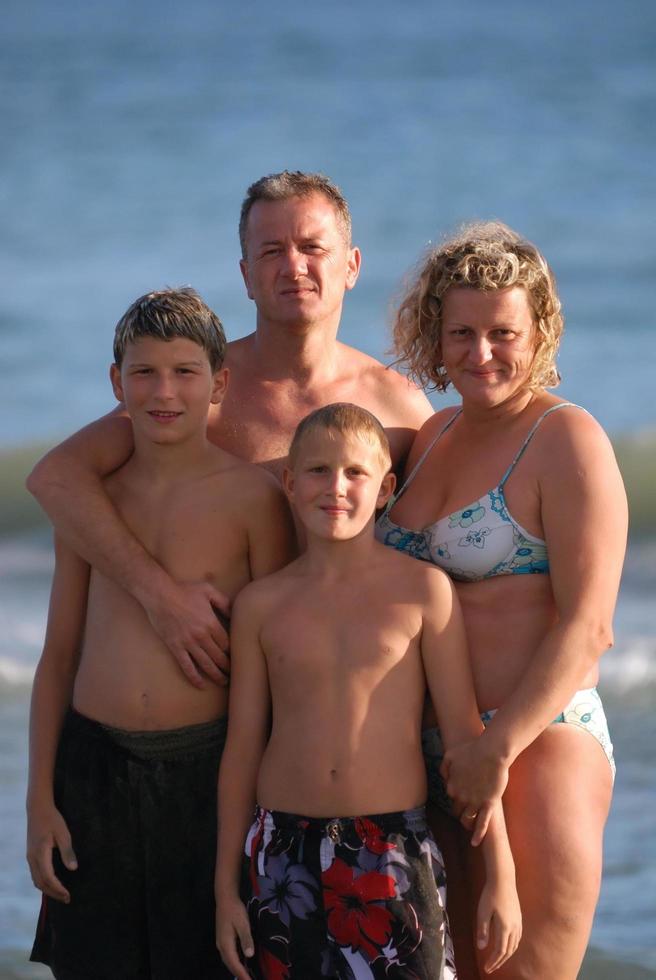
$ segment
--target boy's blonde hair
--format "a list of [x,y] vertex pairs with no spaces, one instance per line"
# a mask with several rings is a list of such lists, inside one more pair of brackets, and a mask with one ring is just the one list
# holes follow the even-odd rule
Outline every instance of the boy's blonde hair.
[[127,345],[145,337],[151,337],[165,341],[181,338],[193,341],[205,350],[212,372],[220,370],[225,356],[226,340],[220,319],[204,302],[198,293],[190,287],[179,287],[150,292],[138,298],[120,319],[116,327],[113,348],[115,365],[120,369]]
[[379,421],[371,412],[351,403],[333,403],[314,411],[301,420],[296,429],[289,449],[288,464],[291,469],[296,465],[301,447],[305,438],[314,431],[321,429],[344,436],[354,436],[378,450],[379,456],[386,472],[391,468],[391,458],[389,442],[384,429]]
[[429,251],[401,300],[393,327],[394,347],[398,363],[406,363],[412,378],[422,386],[446,390],[450,382],[443,365],[441,342],[443,298],[450,287],[466,287],[488,291],[518,286],[525,287],[535,326],[535,351],[529,379],[529,388],[555,387],[561,380],[555,362],[563,327],[563,318],[554,275],[540,251],[500,221],[467,224],[455,235]]

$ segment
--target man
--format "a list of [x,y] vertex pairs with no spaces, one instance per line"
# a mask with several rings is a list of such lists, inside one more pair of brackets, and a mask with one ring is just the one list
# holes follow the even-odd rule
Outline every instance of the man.
[[[242,256],[240,265],[247,291],[257,308],[256,332],[229,345],[225,362],[231,378],[220,414],[208,416],[208,437],[222,448],[280,474],[294,430],[300,419],[318,407],[337,401],[358,403],[378,417],[388,432],[395,467],[401,465],[416,431],[433,411],[424,395],[399,374],[358,351],[336,341],[344,295],[357,281],[361,259],[359,250],[352,245],[349,207],[337,187],[324,176],[287,171],[260,179],[249,188],[241,210],[240,229]],[[145,550],[119,516],[103,489],[102,478],[122,464],[133,450],[130,420],[115,413],[91,424],[43,457],[29,478],[28,485],[68,545],[102,573],[116,581],[142,604],[153,626],[192,684],[204,684],[199,670],[215,681],[225,681],[227,637],[214,609],[227,611],[225,598],[206,582],[178,582]]]

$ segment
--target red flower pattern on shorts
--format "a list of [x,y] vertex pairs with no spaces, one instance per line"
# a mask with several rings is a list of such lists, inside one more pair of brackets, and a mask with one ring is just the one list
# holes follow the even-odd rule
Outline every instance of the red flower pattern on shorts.
[[382,829],[372,821],[367,818],[356,818],[355,823],[356,832],[362,841],[365,847],[373,854],[380,855],[387,851],[395,849],[395,843],[384,841]]
[[355,952],[363,950],[370,959],[378,957],[381,948],[387,945],[392,932],[392,914],[384,904],[395,896],[395,882],[390,876],[372,872],[355,875],[355,870],[339,858],[335,858],[329,868],[322,873],[325,906],[327,913],[329,930],[339,945],[348,946]]

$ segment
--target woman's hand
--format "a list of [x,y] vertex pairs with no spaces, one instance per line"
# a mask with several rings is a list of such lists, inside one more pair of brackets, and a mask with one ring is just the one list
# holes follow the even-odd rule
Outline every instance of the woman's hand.
[[70,903],[70,894],[56,875],[53,866],[53,849],[58,848],[63,864],[69,871],[77,870],[77,860],[73,849],[71,836],[67,825],[62,815],[53,804],[39,806],[33,805],[28,807],[27,858],[34,885],[46,895],[64,903]]
[[501,799],[508,781],[508,769],[490,749],[484,734],[477,738],[450,747],[445,753],[440,772],[445,782],[447,792],[453,803],[454,811],[466,829],[472,832],[472,843],[475,847],[485,836],[493,806]]

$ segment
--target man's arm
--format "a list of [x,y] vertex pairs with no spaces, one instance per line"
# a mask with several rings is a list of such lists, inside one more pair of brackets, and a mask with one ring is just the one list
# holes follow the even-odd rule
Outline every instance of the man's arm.
[[379,375],[379,386],[378,397],[383,408],[380,416],[389,438],[394,471],[400,478],[416,436],[430,417],[434,414],[434,410],[423,391],[415,386],[408,378],[391,368],[383,368]]
[[260,594],[248,585],[235,602],[232,630],[232,646],[233,666],[230,691],[228,734],[220,768],[218,787],[218,847],[215,877],[216,917],[216,942],[226,966],[240,980],[248,980],[250,974],[242,967],[240,953],[249,958],[255,953],[246,910],[240,899],[239,889],[242,855],[256,800],[256,786],[261,759],[267,742],[270,722],[270,696],[266,663],[259,638],[262,615]]
[[84,625],[90,567],[60,540],[55,537],[55,567],[46,635],[43,652],[36,670],[32,693],[30,717],[30,753],[27,801],[27,857],[34,885],[52,898],[65,902],[70,901],[70,895],[55,874],[52,857],[55,847],[59,850],[64,865],[70,870],[75,870],[77,863],[69,830],[62,815],[55,806],[53,782],[56,752],[65,712],[71,701]]
[[153,559],[124,523],[105,490],[102,480],[128,460],[134,448],[131,421],[118,410],[84,428],[47,454],[36,466],[28,478],[27,488],[37,499],[66,543],[90,564],[130,593],[144,608],[153,627],[174,656],[190,682],[199,687],[204,686],[198,667],[212,680],[225,684],[228,662],[224,651],[228,644],[227,634],[215,616],[214,607],[228,613],[227,599],[207,583],[179,584]]

